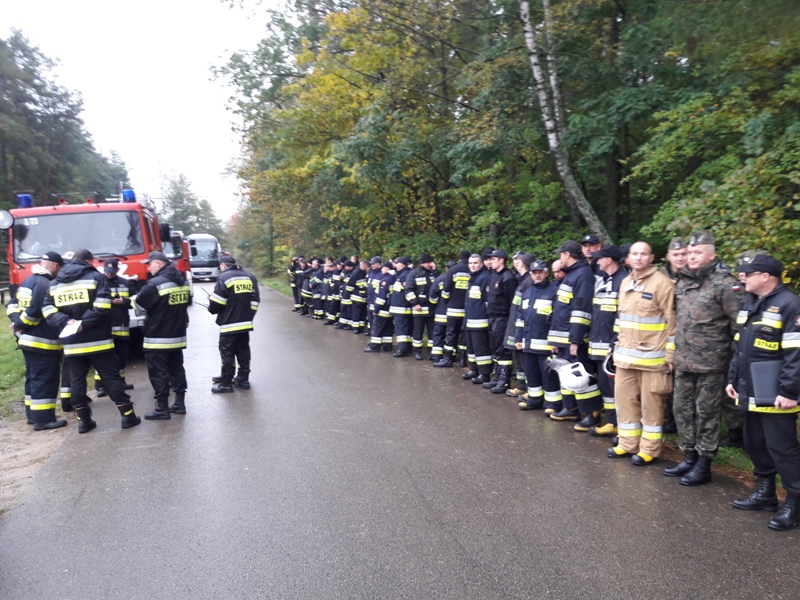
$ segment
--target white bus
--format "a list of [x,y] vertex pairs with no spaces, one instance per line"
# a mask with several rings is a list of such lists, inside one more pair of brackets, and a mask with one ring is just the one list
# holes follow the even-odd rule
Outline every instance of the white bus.
[[220,264],[219,260],[221,252],[220,244],[214,235],[202,234],[192,234],[188,236],[190,251],[190,255],[191,272],[193,281],[202,280],[209,280],[214,281],[220,276]]

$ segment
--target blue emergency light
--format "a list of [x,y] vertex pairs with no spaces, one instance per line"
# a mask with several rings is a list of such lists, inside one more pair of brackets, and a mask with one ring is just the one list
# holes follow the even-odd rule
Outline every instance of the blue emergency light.
[[33,207],[33,200],[31,194],[17,194],[18,208],[29,208]]
[[136,198],[135,193],[133,189],[122,189],[122,198],[123,202],[136,202]]

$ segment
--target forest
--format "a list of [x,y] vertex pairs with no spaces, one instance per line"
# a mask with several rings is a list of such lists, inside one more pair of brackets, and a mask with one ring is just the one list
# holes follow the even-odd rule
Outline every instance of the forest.
[[800,15],[796,0],[296,0],[267,15],[268,30],[257,48],[234,54],[214,74],[235,89],[230,108],[242,118],[243,161],[239,172],[248,200],[229,232],[246,262],[263,270],[281,269],[292,254],[434,254],[445,260],[463,248],[500,247],[550,257],[562,241],[592,230],[615,244],[645,238],[662,254],[669,237],[707,228],[716,234],[719,254],[730,262],[741,250],[759,248],[779,255],[794,278],[799,274],[796,237],[800,224]]

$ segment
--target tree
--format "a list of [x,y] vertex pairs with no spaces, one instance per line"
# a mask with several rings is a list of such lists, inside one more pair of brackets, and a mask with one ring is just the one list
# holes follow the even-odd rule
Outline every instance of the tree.
[[210,204],[207,200],[198,198],[191,189],[190,183],[183,173],[168,179],[166,185],[162,190],[163,198],[163,211],[165,219],[174,229],[182,231],[187,235],[195,233],[208,233],[219,238],[224,238],[224,229]]

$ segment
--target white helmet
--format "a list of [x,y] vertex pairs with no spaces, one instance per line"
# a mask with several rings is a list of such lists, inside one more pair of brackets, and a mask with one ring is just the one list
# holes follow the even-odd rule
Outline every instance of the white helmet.
[[554,357],[547,361],[547,367],[558,374],[561,386],[565,389],[578,393],[582,392],[590,385],[590,376],[581,362],[570,362],[561,358]]
[[603,362],[603,369],[609,379],[614,379],[616,372],[616,368],[613,357],[613,350],[610,350]]

